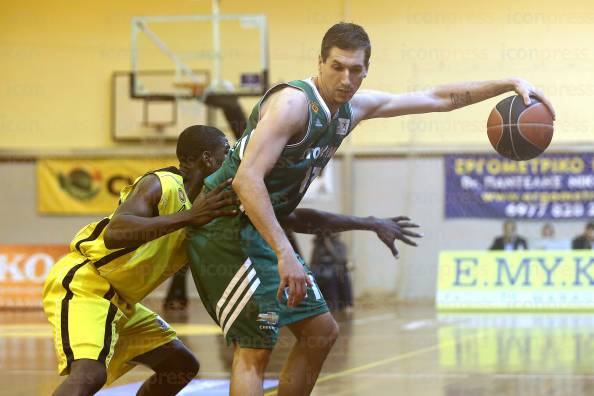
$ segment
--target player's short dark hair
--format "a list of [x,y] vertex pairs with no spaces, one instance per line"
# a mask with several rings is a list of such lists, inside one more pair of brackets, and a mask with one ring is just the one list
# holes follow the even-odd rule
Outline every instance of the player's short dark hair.
[[194,125],[187,128],[179,135],[177,143],[176,152],[178,159],[191,156],[201,156],[204,151],[213,151],[221,145],[225,137],[224,133],[214,127],[202,125]]
[[594,221],[591,221],[586,224],[586,228],[587,230],[590,229],[594,229]]
[[321,57],[323,62],[325,62],[330,52],[331,48],[336,47],[340,49],[352,51],[353,50],[363,49],[365,53],[365,66],[368,67],[371,53],[371,45],[369,37],[365,30],[359,25],[353,23],[341,22],[332,26],[324,35],[321,46]]

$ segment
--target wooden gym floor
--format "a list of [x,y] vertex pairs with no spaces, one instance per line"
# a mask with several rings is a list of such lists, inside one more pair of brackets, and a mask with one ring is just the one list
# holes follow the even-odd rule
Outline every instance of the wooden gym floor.
[[[352,315],[336,315],[341,327],[341,335],[324,368],[313,395],[421,395],[425,396],[546,395],[566,395],[577,396],[594,394],[594,314],[439,314],[430,306],[409,306],[367,303],[359,305]],[[41,311],[0,311],[0,395],[22,396],[49,395],[62,380],[57,374],[51,332]],[[163,315],[178,331],[180,337],[198,357],[201,363],[201,374],[184,395],[217,395],[226,393],[231,353],[197,300],[193,302],[186,318]],[[138,367],[99,394],[107,396],[134,394],[131,390],[149,375],[149,370]],[[292,342],[291,335],[284,331],[269,366],[266,395],[273,395],[275,380]],[[157,302],[149,305],[159,311]]]

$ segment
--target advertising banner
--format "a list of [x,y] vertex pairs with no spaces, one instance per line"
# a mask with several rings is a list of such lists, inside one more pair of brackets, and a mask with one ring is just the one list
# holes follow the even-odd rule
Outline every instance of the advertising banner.
[[54,264],[69,251],[69,245],[0,245],[0,308],[41,307],[41,301],[43,285],[48,274]]
[[121,189],[125,186],[130,184],[138,177],[149,171],[177,165],[177,160],[173,157],[158,157],[143,159],[55,159],[41,160],[37,162],[37,194],[38,212],[45,214],[69,214],[73,215],[90,214],[107,214],[113,211],[117,206]]
[[530,161],[511,161],[496,155],[447,155],[444,160],[445,170],[445,218],[506,218],[529,219],[590,219],[594,217],[594,153],[582,154],[544,154]]
[[543,251],[535,250],[507,252],[499,251],[445,251],[440,254],[439,262],[436,307],[441,310],[489,310],[526,311],[551,310],[555,311],[570,310],[594,310],[594,250],[556,251]]

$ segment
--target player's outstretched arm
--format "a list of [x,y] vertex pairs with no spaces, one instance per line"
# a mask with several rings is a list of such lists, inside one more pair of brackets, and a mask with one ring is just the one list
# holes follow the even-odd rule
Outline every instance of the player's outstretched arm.
[[530,96],[535,96],[546,105],[554,116],[555,112],[551,103],[544,95],[542,91],[536,88],[526,81],[518,78],[500,80],[473,82],[464,82],[439,86],[425,91],[420,91],[401,94],[393,94],[384,92],[363,90],[356,94],[351,102],[355,112],[355,122],[367,119],[393,117],[402,115],[435,112],[445,112],[480,102],[507,92],[513,91],[522,96],[526,104],[530,104]]
[[259,232],[272,248],[277,256],[279,275],[281,279],[277,293],[279,300],[286,286],[289,290],[288,306],[293,307],[298,305],[305,296],[306,290],[305,285],[311,285],[311,281],[295,256],[294,251],[276,217],[264,181],[265,176],[270,172],[278,160],[286,144],[290,142],[292,138],[305,130],[308,120],[307,99],[302,92],[291,88],[285,88],[271,96],[263,106],[261,118],[252,134],[233,182],[233,188],[236,192],[242,204],[246,214]]
[[390,218],[362,217],[338,214],[313,209],[303,208],[294,210],[289,216],[280,219],[282,226],[299,233],[315,234],[324,233],[334,233],[355,230],[366,230],[375,232],[383,243],[387,246],[395,257],[399,255],[398,250],[395,245],[395,240],[397,239],[411,246],[417,246],[416,242],[410,238],[421,238],[422,234],[409,230],[412,228],[419,228],[417,224],[411,222],[409,217],[401,216]]
[[142,178],[137,184],[126,200],[120,205],[114,214],[105,232],[104,239],[105,244],[108,249],[113,249],[138,246],[189,225],[200,226],[209,222],[215,217],[236,214],[235,210],[224,209],[229,206],[237,202],[232,192],[222,190],[231,184],[230,180],[220,184],[217,188],[206,194],[200,194],[195,200],[191,209],[168,215],[159,215],[158,205],[162,195],[162,188],[158,177],[150,174]]

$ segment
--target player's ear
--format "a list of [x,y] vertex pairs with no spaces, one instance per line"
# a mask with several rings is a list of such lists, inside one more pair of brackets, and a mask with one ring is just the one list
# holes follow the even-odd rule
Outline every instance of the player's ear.
[[209,151],[204,151],[201,158],[202,166],[202,170],[208,175],[217,170],[220,165],[217,161],[215,156],[213,152]]
[[211,152],[206,150],[202,153],[201,157],[202,167],[205,169],[209,169],[213,166],[214,160],[214,159]]

